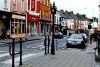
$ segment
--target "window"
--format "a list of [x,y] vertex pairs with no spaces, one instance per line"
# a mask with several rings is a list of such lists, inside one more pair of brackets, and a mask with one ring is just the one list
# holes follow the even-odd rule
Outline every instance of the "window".
[[4,0],[4,9],[7,9],[7,0]]
[[21,11],[24,11],[24,0],[21,0]]
[[42,10],[40,10],[40,19],[42,19]]
[[50,6],[48,4],[48,0],[47,1],[47,6]]
[[47,7],[47,0],[45,0],[45,4]]
[[44,6],[46,4],[45,0],[44,1]]
[[14,0],[14,10],[17,10],[17,0]]
[[30,10],[30,0],[28,0],[28,10]]

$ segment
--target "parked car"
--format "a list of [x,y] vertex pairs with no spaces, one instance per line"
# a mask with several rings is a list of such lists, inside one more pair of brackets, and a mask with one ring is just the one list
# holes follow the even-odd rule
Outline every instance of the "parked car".
[[62,39],[63,38],[63,34],[60,32],[55,32],[54,34],[54,38],[57,39]]
[[77,46],[83,48],[85,48],[86,47],[84,37],[82,34],[72,34],[67,40],[66,46],[68,47]]

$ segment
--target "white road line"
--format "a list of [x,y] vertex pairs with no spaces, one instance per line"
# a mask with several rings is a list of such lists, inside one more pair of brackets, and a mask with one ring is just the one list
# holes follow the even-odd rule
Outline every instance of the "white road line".
[[[41,53],[28,54],[23,55],[22,58],[23,59],[24,59],[28,58],[32,56],[33,57],[35,57],[43,55],[43,52],[39,52]],[[7,63],[11,64],[12,63],[12,59],[9,59],[3,62],[0,63]],[[15,62],[20,61],[20,57],[16,57],[15,60]]]
[[1,52],[8,52],[6,51],[0,51]]
[[40,46],[43,46],[43,43],[38,43],[40,44],[32,45],[31,45],[26,48],[31,48],[32,47],[36,48]]
[[5,54],[0,54],[0,58],[10,55],[9,53],[3,53]]

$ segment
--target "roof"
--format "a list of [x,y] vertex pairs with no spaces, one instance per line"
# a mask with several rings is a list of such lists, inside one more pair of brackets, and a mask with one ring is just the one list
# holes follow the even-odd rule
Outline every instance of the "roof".
[[83,15],[85,14],[81,15],[77,13],[76,16],[77,16],[79,20],[86,20],[87,19],[85,15]]
[[78,19],[76,15],[74,14],[72,13],[74,12],[68,12],[68,14],[71,20],[72,19],[76,19],[77,20]]
[[60,16],[67,19],[69,18],[67,17],[61,12],[59,12]]

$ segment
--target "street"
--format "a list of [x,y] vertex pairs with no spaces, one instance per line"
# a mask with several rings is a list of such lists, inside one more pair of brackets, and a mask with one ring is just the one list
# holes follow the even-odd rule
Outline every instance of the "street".
[[[30,58],[39,56],[44,55],[44,48],[45,50],[44,43],[44,37],[43,39],[30,41],[26,42],[23,43],[23,48],[22,46],[23,52],[23,61],[24,63],[27,59],[31,59]],[[0,61],[0,65],[3,67],[8,67],[6,66],[11,65],[12,61],[11,56],[9,53],[9,44],[4,45],[6,44],[2,45],[0,45],[0,59],[1,57]],[[55,42],[56,46],[55,47],[57,51],[57,47],[59,49],[60,48],[64,48],[67,46],[64,46],[66,41],[66,38],[68,37],[64,37],[64,39],[55,39]],[[19,52],[19,44],[15,44],[15,52]],[[19,55],[16,55],[15,61],[18,66],[19,60]]]
[[[100,67],[98,66],[99,64],[100,63],[95,63],[94,54],[94,49],[93,49],[95,46],[95,43],[91,44],[93,45],[94,45],[94,46],[88,45],[85,50],[76,48],[66,48],[66,45],[65,47],[67,37],[65,35],[63,39],[55,39],[55,48],[57,49],[55,49],[57,53],[55,54],[58,55],[58,52],[62,52],[65,54],[66,52],[65,53],[63,51],[67,51],[66,58],[67,59],[70,59],[70,62],[67,62],[70,64],[67,64],[71,67],[75,67],[74,65],[70,65],[72,62],[73,64],[75,60],[75,63],[77,60],[78,64],[83,56],[84,61],[85,60],[86,61],[86,56],[87,58],[89,54],[89,59],[91,59],[90,63],[91,62],[92,62],[92,66],[88,66],[89,64],[86,65],[86,66],[84,65],[83,67]],[[45,54],[44,50],[45,52],[44,48],[45,50],[44,43],[44,37],[43,39],[30,41],[26,42],[23,43],[23,53],[22,58],[23,64],[33,64],[33,62],[36,63],[36,62],[38,63],[39,58],[44,57],[45,57],[44,52]],[[10,54],[9,53],[9,45],[0,45],[0,67],[11,67],[12,63],[12,58]],[[17,67],[19,64],[20,58],[19,60],[19,55],[16,55],[15,58],[15,66]],[[19,52],[19,44],[16,44],[15,47],[15,49],[16,47],[15,52]],[[81,63],[80,64],[80,65],[84,63],[85,63],[87,62],[83,62]],[[35,67],[39,67],[39,64],[38,66],[36,65]],[[44,64],[45,65],[41,67],[43,67],[46,65]],[[48,56],[47,54],[46,58]],[[60,67],[62,65],[58,66]],[[62,58],[61,60],[63,61]],[[87,60],[88,63],[89,61]],[[63,65],[62,62],[61,64]],[[79,67],[80,67],[82,66],[78,66]],[[67,61],[69,60],[65,60]],[[56,67],[56,65],[54,66]],[[77,66],[76,64],[76,67],[77,67]],[[80,57],[77,57],[78,56]]]

